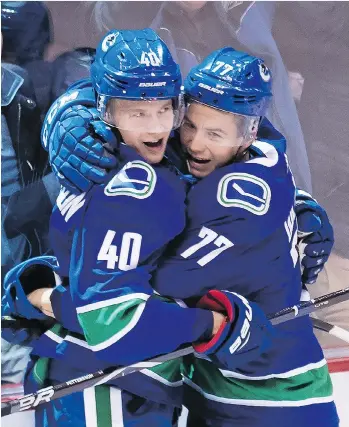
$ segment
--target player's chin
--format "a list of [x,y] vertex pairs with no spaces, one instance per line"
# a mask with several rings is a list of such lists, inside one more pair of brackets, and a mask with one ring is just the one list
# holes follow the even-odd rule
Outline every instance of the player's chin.
[[148,163],[153,164],[160,163],[162,160],[165,153],[166,148],[166,144],[162,144],[162,146],[157,148],[156,150],[146,147],[143,151],[143,156]]
[[189,160],[187,162],[189,171],[194,177],[199,178],[203,178],[209,175],[215,168],[212,161],[205,164],[199,164],[193,161]]

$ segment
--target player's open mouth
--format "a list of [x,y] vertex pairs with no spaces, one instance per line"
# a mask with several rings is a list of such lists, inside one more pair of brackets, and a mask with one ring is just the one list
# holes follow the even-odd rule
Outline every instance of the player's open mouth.
[[201,159],[193,156],[189,153],[187,151],[187,157],[189,162],[191,162],[199,164],[205,164],[211,161],[206,159]]
[[160,139],[155,141],[144,141],[144,143],[147,147],[152,148],[156,148],[160,147],[163,143],[163,138]]

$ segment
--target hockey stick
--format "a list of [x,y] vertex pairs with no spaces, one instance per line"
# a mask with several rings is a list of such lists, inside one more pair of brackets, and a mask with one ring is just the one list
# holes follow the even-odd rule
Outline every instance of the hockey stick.
[[327,294],[317,298],[302,302],[296,305],[282,310],[269,317],[273,325],[279,324],[297,317],[306,315],[316,311],[320,309],[329,307],[336,304],[343,302],[349,299],[349,287],[348,287],[329,294]]
[[[152,367],[156,365],[185,355],[190,354],[194,351],[192,347],[188,347],[166,355],[159,356],[155,358],[122,368],[116,369],[112,367],[105,370],[82,376],[72,380],[42,389],[37,392],[26,395],[21,398],[8,402],[2,403],[1,416],[9,415],[21,411],[32,409],[43,403],[47,403],[55,399],[60,398],[72,393],[81,391],[86,388],[93,387],[106,383],[110,380],[115,379]],[[295,318],[309,314],[318,310],[324,307],[328,307],[346,300],[349,296],[349,287],[345,289],[308,301],[299,304],[282,310],[268,317],[273,325],[279,324]]]
[[349,344],[349,331],[345,329],[316,318],[311,317],[311,321],[312,321],[314,327],[319,330],[326,332]]

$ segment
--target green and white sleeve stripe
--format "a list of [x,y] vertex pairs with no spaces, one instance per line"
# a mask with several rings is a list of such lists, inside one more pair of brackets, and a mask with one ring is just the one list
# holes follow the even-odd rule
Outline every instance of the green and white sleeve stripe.
[[77,308],[78,319],[84,331],[85,336],[91,350],[96,351],[104,350],[118,341],[135,327],[142,315],[146,302],[150,295],[139,293],[134,293],[107,300],[81,306]]

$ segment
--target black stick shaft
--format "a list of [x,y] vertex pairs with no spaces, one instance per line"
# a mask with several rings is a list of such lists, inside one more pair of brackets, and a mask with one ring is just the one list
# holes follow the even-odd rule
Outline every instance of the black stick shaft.
[[[149,367],[155,363],[161,363],[192,353],[194,348],[189,347],[166,355],[159,356],[146,362],[142,362],[126,367],[118,369],[110,368],[90,374],[53,386],[42,389],[35,393],[30,394],[9,402],[2,403],[1,416],[9,415],[21,411],[33,409],[39,405],[84,389],[95,386],[120,377],[125,376]],[[349,298],[349,287],[342,290],[319,297],[282,310],[270,316],[269,319],[273,325],[279,324],[311,313],[323,308],[345,301]]]
[[302,302],[299,304],[282,310],[276,313],[269,317],[273,325],[275,325],[286,321],[291,320],[297,317],[306,315],[323,308],[329,307],[349,299],[349,287],[340,290],[308,301]]

